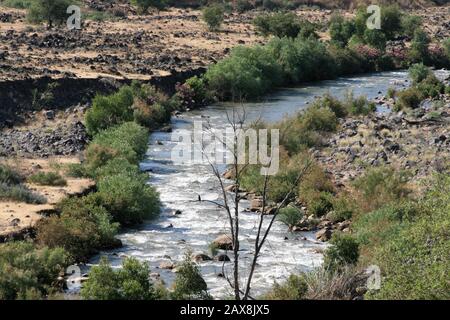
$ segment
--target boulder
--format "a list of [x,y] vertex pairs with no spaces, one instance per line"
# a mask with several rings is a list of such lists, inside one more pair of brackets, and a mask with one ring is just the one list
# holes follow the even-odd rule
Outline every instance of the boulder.
[[321,230],[316,233],[316,239],[321,241],[324,242],[330,240],[332,233],[331,229],[326,228]]
[[231,260],[230,259],[226,254],[220,254],[214,257],[216,258],[213,258],[217,261],[227,262]]
[[196,262],[207,261],[213,260],[209,256],[205,254],[200,252],[201,253],[196,253],[192,254],[192,260]]
[[253,212],[257,211],[261,211],[262,209],[263,203],[263,199],[259,197],[257,198],[255,198],[250,201],[250,211],[254,211]]
[[232,243],[232,239],[231,235],[224,234],[219,236],[211,243],[214,244],[218,249],[227,250],[232,250],[233,246]]
[[164,261],[160,263],[159,268],[162,269],[170,270],[174,269],[175,266],[173,262],[169,261]]

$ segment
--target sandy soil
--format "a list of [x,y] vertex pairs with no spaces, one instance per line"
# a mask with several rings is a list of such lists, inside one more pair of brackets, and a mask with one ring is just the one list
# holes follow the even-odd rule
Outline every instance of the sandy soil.
[[[43,195],[47,200],[47,204],[38,205],[14,202],[9,201],[5,202],[0,202],[0,237],[13,233],[20,233],[21,230],[32,227],[44,216],[43,214],[54,211],[56,203],[68,196],[74,196],[82,194],[94,186],[95,182],[89,179],[75,179],[66,177],[67,182],[67,186],[61,187],[40,186],[26,183],[26,186],[37,193]],[[51,171],[58,171],[62,175],[64,166],[70,163],[79,163],[79,159],[75,157],[55,157],[47,159],[0,159],[0,163],[7,164],[14,168],[25,176],[42,171],[46,172]]]

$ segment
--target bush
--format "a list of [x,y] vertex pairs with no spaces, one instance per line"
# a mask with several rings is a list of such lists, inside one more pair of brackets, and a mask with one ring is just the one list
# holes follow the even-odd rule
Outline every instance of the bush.
[[367,212],[379,208],[384,205],[406,198],[410,191],[407,186],[408,180],[408,174],[403,171],[396,171],[390,167],[379,167],[368,170],[365,174],[354,181],[354,185],[355,189],[359,194],[361,196],[360,203],[361,208],[365,208]]
[[419,91],[421,100],[428,98],[435,98],[439,96],[439,94],[441,94],[445,92],[445,86],[442,82],[438,80],[434,74],[430,74],[422,81],[417,85],[417,90]]
[[367,115],[371,113],[376,111],[376,107],[375,103],[371,102],[368,101],[366,97],[362,96],[359,97],[355,99],[353,95],[350,91],[345,102],[346,108],[350,114],[355,115]]
[[224,20],[224,9],[219,5],[211,5],[213,6],[205,7],[203,10],[202,16],[203,20],[207,23],[209,30],[213,31],[217,31],[220,27]]
[[264,296],[265,299],[272,300],[301,300],[305,299],[305,296],[308,290],[308,284],[307,284],[304,276],[290,275],[288,279],[285,283],[281,285],[275,282],[275,284],[269,293]]
[[115,157],[124,159],[130,163],[137,165],[144,155],[147,149],[148,139],[148,133],[146,129],[133,122],[128,122],[119,126],[108,129],[99,133],[89,145],[85,152],[86,162],[87,167],[90,173],[102,166]]
[[158,129],[161,125],[170,122],[171,114],[165,107],[158,103],[154,104],[150,106],[146,104],[141,100],[138,100],[134,103],[133,108],[134,110],[133,115],[135,122],[152,130]]
[[397,94],[397,98],[398,98],[395,105],[395,109],[397,110],[401,110],[409,108],[410,109],[414,109],[418,108],[422,100],[420,91],[416,88],[412,87],[405,90],[401,91]]
[[138,7],[138,11],[142,14],[143,14],[147,13],[149,8],[155,8],[159,10],[163,9],[167,6],[167,1],[165,0],[131,0],[131,4]]
[[238,13],[244,13],[244,12],[252,10],[254,7],[252,3],[248,0],[237,0],[236,3],[236,9]]
[[330,35],[332,40],[342,47],[346,46],[348,42],[355,32],[355,25],[353,21],[345,20],[343,16],[339,15],[334,15],[331,17],[329,29]]
[[27,182],[39,185],[50,186],[66,186],[67,182],[62,176],[55,172],[40,172],[30,176]]
[[308,208],[308,212],[312,214],[317,217],[320,217],[325,215],[330,212],[333,208],[333,196],[331,193],[325,192],[319,192],[321,193],[316,193],[309,197],[307,202]]
[[100,179],[98,185],[98,192],[96,193],[97,201],[105,207],[112,216],[114,220],[124,225],[132,225],[143,222],[146,219],[154,218],[159,213],[160,207],[158,194],[152,186],[146,184],[145,177],[139,176],[131,176],[125,173],[121,173],[111,176],[106,176]]
[[172,295],[173,298],[179,300],[200,300],[211,299],[211,298],[207,291],[207,285],[202,276],[198,268],[195,263],[191,261],[191,252],[188,251],[185,255],[183,263],[179,266],[175,281],[173,286],[174,288]]
[[19,173],[8,166],[0,164],[0,183],[8,184],[9,185],[18,184],[22,182],[23,182],[23,178]]
[[421,82],[425,79],[430,75],[432,75],[432,71],[426,66],[422,63],[418,64],[414,64],[410,67],[408,71],[409,75],[413,82],[413,86]]
[[0,300],[29,299],[36,299],[45,297],[60,288],[55,287],[59,275],[70,262],[68,256],[64,250],[60,248],[51,249],[44,247],[37,250],[32,243],[24,242],[10,242],[5,244],[0,244]]
[[5,183],[0,182],[0,201],[11,201],[24,202],[32,204],[44,204],[47,200],[42,196],[29,190],[26,186],[20,185],[9,185]]
[[421,28],[422,23],[422,19],[420,16],[412,15],[404,15],[401,20],[401,26],[404,34],[411,38],[413,37],[417,29]]
[[298,17],[295,13],[283,13],[279,13],[267,14],[257,16],[253,21],[254,26],[258,32],[265,36],[273,35],[280,38],[287,37],[295,38],[300,32],[301,28],[301,24]]
[[236,47],[232,52],[230,56],[225,58],[209,68],[204,77],[208,83],[209,88],[215,91],[223,99],[241,100],[247,98],[252,99],[260,96],[277,86],[281,84],[281,74],[280,67],[272,56],[262,46],[256,46],[252,47]]
[[293,206],[287,206],[289,207],[282,208],[277,216],[278,220],[285,224],[290,230],[299,223],[304,214],[301,210]]
[[387,39],[385,33],[383,33],[383,31],[376,29],[370,30],[372,29],[366,29],[363,36],[365,43],[373,47],[383,51],[386,47],[386,43]]
[[348,265],[354,265],[358,262],[359,254],[359,245],[357,241],[350,235],[339,233],[335,233],[330,241],[331,247],[326,250],[324,257],[324,268],[332,272],[338,271],[347,266]]
[[122,268],[118,271],[114,271],[108,262],[106,258],[102,258],[99,265],[92,268],[89,274],[89,278],[83,285],[81,291],[81,295],[84,299],[91,300],[157,300],[159,296],[149,278],[150,269],[147,263],[139,261],[133,258],[125,258]]
[[60,247],[64,248],[77,261],[85,261],[93,253],[100,249],[113,246],[116,243],[114,238],[117,233],[119,225],[116,223],[111,223],[111,217],[105,209],[92,203],[89,197],[79,198],[67,199],[61,203],[61,216],[53,216],[40,221],[37,225],[37,235],[36,239],[39,244],[47,246],[51,248]]
[[38,23],[43,21],[47,22],[49,28],[51,28],[54,23],[59,24],[64,23],[68,16],[66,12],[67,8],[73,3],[69,0],[34,0],[31,6],[28,11],[27,17],[30,22],[34,23]]
[[314,108],[327,108],[331,110],[338,118],[343,118],[347,116],[348,112],[346,107],[337,99],[332,96],[328,93],[319,98],[313,104]]
[[179,104],[185,109],[188,109],[205,105],[211,100],[208,93],[204,79],[195,76],[186,80],[184,84],[176,84],[176,93],[175,97],[179,100]]
[[351,219],[356,209],[354,205],[354,200],[349,198],[347,195],[339,195],[333,199],[332,203],[333,211],[326,217],[334,223],[340,222]]
[[425,64],[429,64],[429,54],[428,47],[430,40],[426,32],[421,29],[417,29],[414,34],[414,36],[411,44],[411,48],[409,53],[409,57],[412,62],[417,62],[417,63],[421,62]]
[[93,100],[93,106],[87,111],[85,120],[87,129],[90,135],[94,135],[101,131],[110,127],[124,122],[133,120],[133,112],[131,108],[133,104],[133,94],[132,89],[128,86],[123,86],[118,92],[108,96],[97,95]]

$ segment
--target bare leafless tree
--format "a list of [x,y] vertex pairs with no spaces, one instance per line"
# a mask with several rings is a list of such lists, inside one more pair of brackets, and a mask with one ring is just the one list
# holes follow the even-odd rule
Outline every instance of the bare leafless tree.
[[[311,160],[307,159],[298,173],[294,183],[291,188],[285,195],[282,201],[275,206],[271,208],[271,214],[267,227],[264,227],[264,221],[268,214],[268,191],[270,179],[270,175],[265,174],[263,190],[261,195],[262,199],[262,208],[258,213],[258,224],[253,256],[251,262],[249,274],[242,287],[239,280],[240,274],[239,254],[240,246],[240,203],[241,199],[240,192],[241,178],[249,163],[241,164],[238,161],[238,136],[240,131],[245,129],[246,121],[246,113],[244,107],[240,113],[234,107],[227,115],[227,120],[228,124],[232,129],[234,142],[230,148],[228,143],[216,135],[214,139],[219,139],[222,144],[226,146],[232,158],[231,170],[233,174],[234,186],[229,197],[224,179],[217,165],[207,156],[204,158],[208,161],[214,175],[218,180],[221,191],[222,202],[199,199],[199,200],[212,203],[223,209],[226,213],[229,226],[232,245],[233,257],[233,276],[230,280],[223,267],[223,273],[234,292],[234,296],[235,300],[243,300],[254,299],[251,295],[251,286],[257,262],[263,247],[268,237],[280,211],[294,195],[298,185],[312,164]],[[206,129],[214,134],[210,124]]]

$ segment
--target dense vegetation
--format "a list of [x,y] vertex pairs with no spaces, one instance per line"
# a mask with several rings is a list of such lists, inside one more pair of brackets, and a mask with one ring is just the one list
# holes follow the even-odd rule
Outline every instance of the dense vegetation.
[[60,248],[51,249],[44,247],[37,249],[33,244],[25,242],[11,242],[4,244],[0,244],[0,300],[29,299],[39,299],[55,292],[58,286],[56,279],[64,268],[70,261],[66,252]]
[[91,268],[88,281],[84,283],[81,292],[83,298],[89,300],[155,300],[161,297],[161,294],[149,279],[150,270],[147,263],[142,263],[133,258],[128,258],[124,260],[122,268],[116,271],[111,267],[106,259],[102,258],[99,265]]
[[[318,39],[316,32],[317,27],[307,21],[300,20],[295,14],[281,12],[264,14],[255,18],[254,22],[257,31],[267,36],[274,35],[265,45],[257,45],[250,47],[235,47],[230,55],[209,68],[203,78],[202,89],[221,100],[236,100],[255,99],[280,86],[293,85],[303,82],[330,79],[343,75],[365,72],[389,70],[406,67],[414,63],[422,63],[439,67],[450,67],[450,59],[447,42],[431,44],[431,40],[422,29],[420,18],[402,13],[397,6],[383,6],[382,11],[382,29],[367,29],[366,22],[368,15],[364,8],[360,9],[354,19],[350,20],[338,15],[333,16],[329,25],[331,40],[325,42]],[[411,45],[409,49],[405,48],[401,49],[388,45],[388,41],[402,35],[411,36]]]
[[[323,268],[312,273],[292,276],[283,284],[276,284],[267,297],[271,299],[352,299],[358,286],[358,273],[372,265],[380,266],[382,274],[381,289],[369,290],[364,296],[368,299],[449,299],[448,268],[445,262],[449,260],[450,239],[447,231],[450,221],[449,194],[450,183],[448,166],[425,181],[424,192],[418,192],[410,181],[410,173],[384,165],[369,168],[350,185],[347,191],[337,191],[319,166],[313,165],[299,185],[296,200],[307,206],[308,214],[313,213],[315,217],[326,215],[327,219],[336,222],[352,219],[351,232],[335,232],[330,242],[332,246],[326,250]],[[298,137],[310,137],[317,129],[322,135],[336,129],[335,118],[351,114],[343,106],[352,104],[340,102],[326,95],[297,117],[285,120],[287,125],[282,133],[281,144],[287,151],[287,159],[282,164],[279,175],[285,175],[292,161],[299,162],[300,157],[305,157],[306,146],[320,147],[320,138],[304,140]],[[398,104],[403,92],[417,91],[418,104],[429,97],[437,97],[442,94],[445,87],[424,64],[415,64],[410,69],[412,87],[396,94]],[[298,225],[304,215],[295,207],[294,202],[280,212],[280,220],[290,227]],[[261,192],[257,187],[258,182],[250,169],[242,181],[246,187]],[[314,117],[318,122],[308,122],[311,126],[305,126],[305,117],[313,107],[316,113],[324,106],[328,106]],[[275,175],[272,182],[275,189],[284,187]],[[292,171],[288,176],[297,176],[298,169]],[[316,288],[322,288],[320,294]],[[311,220],[309,224],[318,223]],[[272,196],[275,201],[280,200]]]

